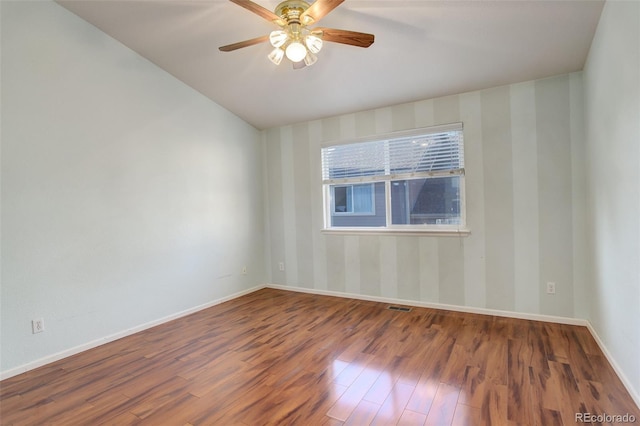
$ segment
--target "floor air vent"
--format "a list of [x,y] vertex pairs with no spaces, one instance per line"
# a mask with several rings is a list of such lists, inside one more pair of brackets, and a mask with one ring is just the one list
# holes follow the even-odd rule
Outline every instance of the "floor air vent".
[[411,310],[412,309],[408,307],[394,306],[388,306],[388,310],[398,311],[405,312],[410,312]]

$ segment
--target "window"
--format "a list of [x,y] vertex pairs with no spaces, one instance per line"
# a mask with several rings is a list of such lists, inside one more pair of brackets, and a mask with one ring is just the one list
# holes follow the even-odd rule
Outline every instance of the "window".
[[388,138],[327,146],[322,149],[322,168],[325,203],[325,228],[340,230],[348,229],[398,231],[463,231],[465,224],[464,199],[464,154],[462,124],[458,123],[408,133],[396,134]]

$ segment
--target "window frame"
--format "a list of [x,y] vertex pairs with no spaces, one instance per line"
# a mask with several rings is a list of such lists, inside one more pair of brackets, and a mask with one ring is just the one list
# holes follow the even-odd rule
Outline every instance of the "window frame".
[[[388,162],[385,166],[385,175],[370,176],[342,179],[333,179],[321,180],[323,199],[322,205],[324,222],[323,233],[346,234],[380,234],[423,235],[427,234],[460,236],[469,235],[471,231],[467,228],[466,205],[466,195],[465,172],[464,167],[457,170],[443,170],[424,172],[391,174]],[[460,224],[393,224],[392,215],[391,185],[393,181],[445,177],[447,176],[459,176]],[[385,182],[385,192],[386,226],[376,227],[355,226],[351,227],[331,227],[331,218],[334,207],[332,194],[334,186],[343,186],[369,183],[374,185],[378,182]],[[452,123],[449,124],[422,128],[346,140],[329,142],[321,144],[321,170],[322,168],[322,150],[331,147],[368,142],[374,142],[421,136],[452,131],[463,131],[463,123]],[[462,148],[462,158],[464,162],[464,135],[463,133]],[[375,213],[375,190],[373,204]],[[353,215],[351,212],[345,215]]]

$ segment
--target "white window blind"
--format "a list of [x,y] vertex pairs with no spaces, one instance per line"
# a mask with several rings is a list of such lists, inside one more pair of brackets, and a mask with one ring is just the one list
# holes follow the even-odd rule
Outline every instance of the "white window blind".
[[449,126],[446,130],[425,131],[417,135],[372,141],[330,146],[322,149],[322,171],[324,183],[357,181],[367,177],[388,179],[398,176],[420,174],[425,175],[439,175],[455,173],[463,173],[464,165],[464,150],[461,124]]

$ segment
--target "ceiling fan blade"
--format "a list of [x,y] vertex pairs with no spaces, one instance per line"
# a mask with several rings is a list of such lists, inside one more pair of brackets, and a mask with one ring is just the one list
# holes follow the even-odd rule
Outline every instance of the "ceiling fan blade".
[[286,24],[281,18],[269,10],[249,0],[229,0],[232,2],[244,8],[277,25],[282,26]]
[[312,32],[322,32],[321,40],[332,42],[367,48],[374,42],[374,35],[365,33],[329,28],[315,28]]
[[264,35],[266,36],[262,36],[247,40],[227,45],[219,47],[219,51],[228,52],[236,50],[242,48],[265,42],[269,40],[269,35]]
[[300,20],[304,25],[309,25],[313,23],[316,23],[325,16],[342,3],[345,0],[317,0],[300,16]]

